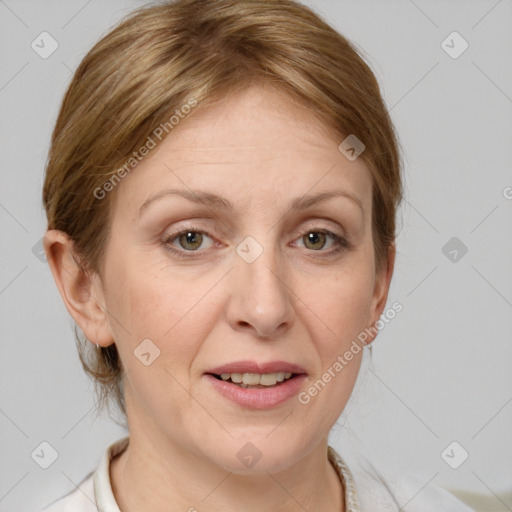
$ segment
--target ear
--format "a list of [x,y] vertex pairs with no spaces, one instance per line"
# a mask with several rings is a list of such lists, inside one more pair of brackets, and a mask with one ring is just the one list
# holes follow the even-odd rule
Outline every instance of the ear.
[[[396,254],[396,244],[393,242],[388,249],[387,259],[376,273],[375,279],[374,292],[371,300],[370,311],[370,318],[371,322],[369,327],[374,327],[374,325],[379,319],[385,307],[387,300],[391,279],[393,274]],[[372,334],[370,335],[365,343],[368,345],[374,340],[378,333],[375,327],[374,329],[369,329]]]
[[97,274],[85,270],[79,263],[79,258],[75,251],[73,242],[66,233],[58,230],[47,230],[44,239],[44,246],[48,262],[58,289],[67,309],[75,321],[89,340],[102,346],[110,345],[114,341],[108,320],[108,315],[105,305],[104,292],[100,278]]

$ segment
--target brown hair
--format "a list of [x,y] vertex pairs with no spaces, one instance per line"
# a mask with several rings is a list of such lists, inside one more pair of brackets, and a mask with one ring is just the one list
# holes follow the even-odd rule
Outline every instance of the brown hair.
[[[176,0],[138,9],[123,20],[91,49],[79,65],[63,100],[51,141],[43,193],[49,228],[65,231],[73,241],[83,269],[102,275],[103,254],[109,231],[109,207],[112,194],[98,193],[107,190],[105,181],[121,177],[127,161],[148,141],[148,137],[163,124],[171,134],[169,115],[193,100],[201,104],[257,81],[280,88],[318,115],[341,140],[351,133],[363,142],[366,148],[360,156],[369,168],[372,178],[372,231],[377,269],[386,262],[388,249],[395,239],[395,215],[402,198],[401,160],[398,141],[374,75],[352,44],[307,7],[293,0]],[[121,363],[115,343],[98,351],[86,340],[81,341],[75,328],[78,350],[84,370],[94,379],[102,407],[113,398],[125,416]],[[92,351],[87,358],[86,346]]]

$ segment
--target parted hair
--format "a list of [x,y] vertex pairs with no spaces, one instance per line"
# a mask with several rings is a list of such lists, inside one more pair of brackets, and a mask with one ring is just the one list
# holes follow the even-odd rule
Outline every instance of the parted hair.
[[[86,274],[95,273],[102,277],[104,252],[109,233],[111,199],[115,190],[105,195],[106,184],[147,141],[159,126],[169,126],[169,117],[193,99],[197,104],[194,111],[213,100],[255,83],[264,83],[278,88],[316,114],[340,141],[353,134],[366,146],[360,157],[368,167],[372,180],[372,230],[376,270],[386,263],[389,248],[396,238],[396,211],[402,199],[402,165],[398,139],[375,76],[354,45],[308,7],[294,0],[170,0],[138,8],[122,20],[89,51],[78,66],[63,99],[51,140],[43,189],[43,201],[50,229],[62,230],[72,239],[80,267]],[[80,359],[85,371],[93,380],[101,409],[112,400],[126,416],[122,381],[123,371],[115,343],[97,350],[75,326],[75,336]],[[164,136],[172,136],[172,130],[167,130]]]

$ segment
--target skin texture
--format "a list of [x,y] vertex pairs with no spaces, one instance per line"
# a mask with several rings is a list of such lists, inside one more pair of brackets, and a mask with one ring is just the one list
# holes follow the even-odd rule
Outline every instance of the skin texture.
[[[229,401],[212,388],[204,373],[217,366],[242,359],[263,362],[279,360],[301,365],[308,374],[301,390],[306,390],[345,352],[359,333],[373,324],[384,310],[394,265],[395,250],[392,246],[387,264],[376,274],[371,226],[372,193],[370,173],[361,159],[350,161],[336,148],[341,141],[309,112],[278,91],[254,86],[203,108],[199,105],[114,191],[104,274],[87,281],[72,259],[72,244],[64,233],[48,230],[45,244],[50,265],[65,305],[90,341],[106,346],[116,342],[125,371],[124,382],[130,438],[129,448],[112,462],[111,475],[114,493],[123,512],[190,510],[206,511],[299,511],[343,510],[342,487],[326,456],[328,434],[348,401],[360,367],[362,350],[306,406],[294,398],[267,410],[247,409]],[[138,211],[152,195],[170,188],[216,193],[234,204],[232,213],[167,194]],[[357,198],[333,197],[299,212],[289,209],[292,199],[340,188]],[[159,356],[147,367],[133,353],[143,339],[150,339],[161,351]],[[249,235],[262,247],[263,253],[249,265],[235,249]],[[248,441],[257,447],[262,459],[248,469],[236,455]],[[192,226],[207,232],[193,241],[168,236]],[[336,240],[317,231],[328,230],[347,239],[350,246],[335,254]],[[168,245],[182,252],[183,258],[168,251]]]

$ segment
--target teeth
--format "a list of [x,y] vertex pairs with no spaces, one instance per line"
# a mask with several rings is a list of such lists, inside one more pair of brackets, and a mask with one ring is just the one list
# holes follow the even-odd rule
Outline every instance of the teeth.
[[260,382],[260,375],[255,373],[244,373],[242,377],[243,381],[244,384],[249,385],[258,385]]
[[259,377],[259,384],[267,386],[272,386],[281,381],[278,380],[278,375],[275,373],[271,374],[264,374]]
[[223,381],[227,381],[231,380],[234,383],[239,384],[243,387],[263,385],[261,386],[273,386],[280,382],[288,379],[292,376],[292,372],[277,372],[266,374],[248,373],[222,373],[220,376]]

